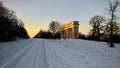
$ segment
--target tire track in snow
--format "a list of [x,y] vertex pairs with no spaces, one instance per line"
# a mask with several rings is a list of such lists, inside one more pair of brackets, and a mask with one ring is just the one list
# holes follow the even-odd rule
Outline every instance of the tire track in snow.
[[27,46],[17,54],[6,62],[1,66],[0,67],[1,68],[15,68],[15,66],[18,62],[19,61],[20,61],[25,54],[32,48],[35,43],[34,41],[33,43],[30,44],[32,45]]
[[[8,61],[12,58],[18,53],[22,50],[27,47],[28,44],[32,44],[34,42],[32,39],[33,42],[29,43],[27,43],[31,40],[24,40],[26,41],[21,40],[23,41],[18,41],[14,43],[11,42],[10,46],[9,44],[10,48],[8,46],[8,49],[6,50],[7,47],[3,48],[3,50],[4,51],[0,52],[0,66],[4,64],[3,63],[7,62]],[[11,44],[13,46],[14,44],[14,47],[11,47]],[[21,44],[21,42],[22,42],[22,43]],[[23,43],[24,43],[24,44],[23,45]]]
[[36,41],[36,45],[35,43],[34,45],[27,53],[17,65],[15,68],[49,68],[48,62],[47,62],[45,49],[44,44],[44,40],[40,40]]
[[[19,43],[24,41],[24,42],[29,40],[24,40],[26,41],[22,40],[17,41],[9,42],[9,46],[7,43],[7,47],[6,47],[2,49],[0,49],[0,53],[4,52],[5,51],[18,46],[20,44],[15,44],[19,42]],[[2,44],[5,45],[5,43]],[[14,42],[14,43],[13,44],[13,42]]]
[[42,44],[40,49],[41,55],[40,54],[38,55],[42,58],[39,58],[39,63],[38,68],[49,68],[49,66],[46,53],[46,49],[45,45],[46,47],[45,43],[46,43],[44,39],[42,42]]
[[36,66],[32,67],[34,65],[32,64],[36,62],[34,61],[38,61],[36,60],[37,52],[39,53],[38,49],[39,51],[39,46],[36,44],[41,44],[41,41],[40,43],[37,41],[36,41],[32,48],[28,51],[24,57],[23,56],[20,62],[19,60],[19,62],[16,66],[16,68],[36,68],[34,67]]
[[17,47],[17,45],[12,45],[14,46],[10,46],[6,48],[0,50],[0,54],[1,53],[12,48]]
[[[46,51],[45,44],[44,40],[41,40],[37,42],[39,42],[41,41],[41,43],[38,43],[35,45],[39,47],[37,47],[38,49],[36,55],[34,58],[33,64],[32,64],[31,68],[49,68],[48,62],[46,56]],[[40,44],[41,44],[41,45],[40,46]]]

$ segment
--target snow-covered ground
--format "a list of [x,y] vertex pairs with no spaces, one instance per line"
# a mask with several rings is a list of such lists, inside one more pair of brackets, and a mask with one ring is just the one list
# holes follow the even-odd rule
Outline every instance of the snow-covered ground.
[[74,39],[68,40],[54,40],[36,39],[26,39],[28,40],[23,40],[10,42],[4,43],[0,43],[0,68],[120,68],[120,44],[115,44],[116,47],[114,48],[110,48],[108,44],[107,46],[107,43],[103,42],[89,41],[83,40],[77,39],[79,40],[72,40]]

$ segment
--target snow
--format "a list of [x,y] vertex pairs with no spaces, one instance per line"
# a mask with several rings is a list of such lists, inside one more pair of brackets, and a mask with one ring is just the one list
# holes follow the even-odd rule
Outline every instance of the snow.
[[36,39],[24,39],[24,40],[9,42],[4,43],[0,43],[0,68],[120,68],[120,44],[115,44],[116,47],[114,48],[110,48],[107,44],[106,42],[102,42],[90,41],[78,39],[62,40],[54,40]]

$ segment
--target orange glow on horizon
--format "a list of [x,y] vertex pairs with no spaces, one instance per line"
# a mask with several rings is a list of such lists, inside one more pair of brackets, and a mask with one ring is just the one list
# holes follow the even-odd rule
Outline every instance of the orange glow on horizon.
[[41,29],[43,30],[47,30],[47,27],[44,26],[36,27],[28,25],[27,24],[26,29],[27,31],[29,36],[31,37],[29,38],[33,38]]
[[[38,33],[40,29],[38,28],[26,28],[29,36],[31,37],[29,38],[32,38]],[[84,30],[80,31],[80,30],[78,31],[85,35],[88,35],[88,30]],[[43,28],[43,30],[44,30],[44,29]]]

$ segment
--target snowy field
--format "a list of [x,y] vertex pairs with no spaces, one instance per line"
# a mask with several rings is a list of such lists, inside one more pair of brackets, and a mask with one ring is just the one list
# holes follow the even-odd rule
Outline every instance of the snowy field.
[[104,42],[88,41],[84,40],[77,39],[79,40],[53,40],[35,39],[29,39],[27,40],[14,41],[12,42],[0,43],[0,68],[120,68],[120,44],[115,44],[116,47],[114,48],[110,48],[108,44]]

